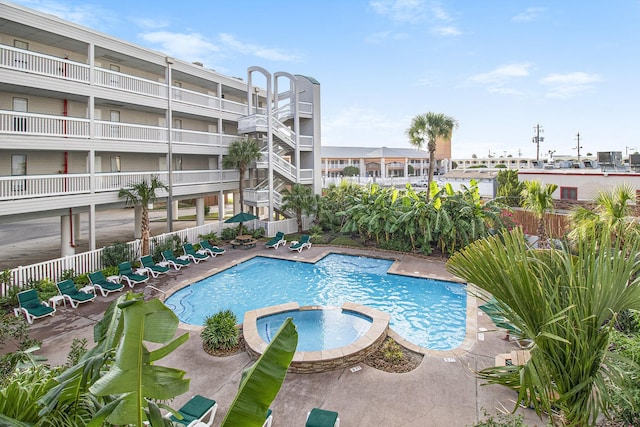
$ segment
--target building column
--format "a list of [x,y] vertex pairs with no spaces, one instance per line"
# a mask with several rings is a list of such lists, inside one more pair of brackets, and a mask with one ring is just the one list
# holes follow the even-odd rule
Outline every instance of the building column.
[[224,220],[225,210],[225,198],[224,193],[223,191],[219,191],[218,198],[218,213],[219,221],[221,224]]
[[71,223],[72,215],[62,215],[60,218],[61,253],[61,257],[75,255],[75,249],[72,244],[73,239],[72,234],[72,230]]
[[404,167],[404,175],[407,180],[408,180],[409,176],[409,171],[408,167],[409,163],[409,159],[407,158],[405,158]]
[[204,198],[201,197],[196,199],[196,224],[197,226],[201,226],[205,224],[205,203]]
[[73,215],[73,221],[74,229],[73,227],[74,238],[74,242],[77,244],[81,237],[81,217],[79,213],[77,213]]
[[135,205],[134,208],[134,239],[141,239],[142,237],[142,228],[141,224],[142,212],[142,206],[140,205]]
[[385,159],[386,158],[382,157],[380,159],[380,177],[384,179],[385,177],[386,179],[386,168]]
[[96,249],[96,217],[95,204],[91,204],[89,207],[88,221],[89,225],[89,234],[88,238],[89,244],[89,250],[92,251]]

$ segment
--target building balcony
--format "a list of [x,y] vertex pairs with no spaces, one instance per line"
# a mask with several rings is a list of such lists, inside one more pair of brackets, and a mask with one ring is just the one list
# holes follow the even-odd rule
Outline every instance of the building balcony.
[[233,101],[216,96],[175,87],[170,87],[165,83],[142,78],[111,70],[94,67],[93,82],[91,78],[91,66],[66,59],[34,52],[0,44],[0,68],[13,70],[35,75],[48,77],[116,90],[120,92],[124,92],[162,99],[168,99],[169,93],[175,104],[174,108],[179,109],[181,105],[186,106],[191,106],[241,115],[247,115],[247,104]]
[[[92,125],[89,119],[39,114],[0,110],[0,135],[31,136],[38,136],[85,139],[111,140],[125,142],[146,142],[168,144],[168,128],[106,121],[94,121]],[[235,135],[195,131],[183,129],[172,129],[172,143],[177,144],[185,144],[224,148],[228,146],[239,137]]]

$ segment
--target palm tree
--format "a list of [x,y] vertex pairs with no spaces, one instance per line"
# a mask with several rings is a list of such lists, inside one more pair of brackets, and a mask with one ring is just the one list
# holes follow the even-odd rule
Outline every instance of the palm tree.
[[610,336],[617,317],[623,310],[640,310],[640,263],[630,261],[625,254],[637,254],[640,249],[640,239],[631,238],[622,243],[621,248],[611,248],[611,235],[605,231],[594,239],[582,239],[578,241],[574,252],[562,250],[529,250],[521,230],[517,228],[507,233],[476,241],[452,256],[446,266],[450,272],[494,296],[505,309],[504,317],[534,343],[530,359],[524,366],[504,366],[487,368],[479,372],[479,376],[492,384],[502,384],[518,392],[517,404],[532,405],[539,415],[543,410],[550,414],[552,407],[560,410],[560,417],[551,421],[564,425],[579,426],[594,425],[600,411],[606,411],[611,408],[610,385],[619,386],[624,378],[619,369],[615,356],[610,353]]
[[638,233],[639,231],[636,223],[633,220],[633,207],[628,203],[635,198],[635,190],[631,185],[623,184],[609,190],[598,192],[593,200],[595,206],[592,210],[584,207],[579,207],[572,211],[570,216],[574,226],[569,234],[570,239],[583,238],[599,234],[603,229],[607,229],[611,233],[614,240],[624,239],[630,233]]
[[245,172],[250,165],[261,157],[260,149],[256,140],[250,138],[245,140],[238,140],[231,143],[228,149],[227,155],[223,157],[222,163],[224,168],[233,169],[238,169],[240,173],[239,186],[239,194],[240,210],[242,213],[244,204],[243,189],[243,181]]
[[[452,117],[439,113],[428,112],[428,113],[415,116],[412,121],[410,128],[406,131],[411,143],[419,149],[423,148],[426,138],[426,143],[429,154],[428,186],[430,187],[433,177],[435,165],[435,158],[436,142],[438,138],[443,138],[447,139],[451,137],[453,129],[458,127],[458,122]],[[430,197],[427,191],[427,197]]]
[[168,187],[159,180],[158,176],[152,176],[149,183],[145,178],[143,181],[128,188],[121,188],[117,197],[126,199],[125,204],[137,206],[141,206],[142,210],[141,224],[142,242],[141,256],[149,255],[150,223],[148,205],[157,199],[156,190],[163,189],[168,191]]
[[521,193],[522,199],[522,207],[526,210],[532,212],[538,221],[538,228],[537,232],[539,240],[539,247],[548,247],[548,239],[546,231],[544,214],[548,212],[552,212],[554,208],[554,201],[552,195],[558,187],[556,184],[543,184],[539,181],[524,181],[524,188]]
[[303,233],[302,222],[302,213],[309,213],[313,208],[316,199],[313,196],[311,188],[297,183],[292,186],[292,189],[285,189],[282,193],[282,204],[281,209],[284,211],[294,211],[296,215],[296,219],[298,226],[298,233]]

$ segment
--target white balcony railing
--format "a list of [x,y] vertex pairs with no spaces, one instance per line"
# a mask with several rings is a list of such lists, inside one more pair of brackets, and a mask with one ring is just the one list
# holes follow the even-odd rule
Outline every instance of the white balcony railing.
[[0,67],[8,68],[32,73],[88,83],[90,74],[89,70],[89,66],[65,59],[58,58],[4,45],[0,45]]
[[188,104],[200,106],[204,106],[216,109],[220,109],[220,98],[202,93],[201,93],[180,88],[172,88],[172,99],[177,102]]
[[0,111],[0,133],[51,136],[89,138],[90,121],[87,119],[75,118],[63,116],[53,116],[40,114],[13,112],[15,111]]
[[100,121],[96,121],[96,137],[103,139],[112,139],[122,141],[137,141],[160,142],[167,142],[167,128],[151,126],[137,125],[129,124],[118,122]]
[[51,196],[57,196],[67,194],[79,194],[89,192],[89,188],[90,182],[88,174],[79,174],[61,175],[28,175],[20,176],[0,177],[0,200],[10,200],[40,197],[44,195]]
[[[152,176],[157,176],[161,182],[168,183],[168,171],[147,171],[139,172],[96,173],[93,178],[93,187],[90,174],[25,175],[21,176],[0,176],[0,201],[59,196],[77,194],[90,194],[92,186],[96,193],[115,192],[123,188],[129,187],[144,181],[149,181]],[[173,187],[212,183],[235,182],[239,181],[239,172],[235,170],[201,170],[199,171],[174,171],[172,177]]]
[[166,84],[121,73],[95,67],[95,84],[99,86],[114,88],[114,89],[151,96],[165,98],[167,97],[167,86]]

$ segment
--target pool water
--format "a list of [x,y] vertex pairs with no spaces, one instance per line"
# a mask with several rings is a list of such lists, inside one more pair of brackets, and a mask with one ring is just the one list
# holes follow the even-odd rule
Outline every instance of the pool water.
[[356,313],[339,309],[314,309],[310,310],[295,310],[283,312],[258,318],[256,322],[258,333],[265,342],[270,342],[287,317],[291,317],[298,330],[305,333],[299,333],[297,351],[313,351],[328,350],[343,347],[355,342],[369,330],[372,320]]
[[405,339],[417,345],[434,350],[449,350],[458,347],[465,337],[466,323],[466,286],[457,283],[389,274],[387,272],[393,261],[389,260],[336,254],[331,254],[314,264],[261,257],[256,257],[181,289],[168,298],[166,303],[178,316],[183,323],[202,325],[206,317],[222,310],[231,309],[242,323],[246,311],[295,301],[301,306],[326,306],[339,307],[347,301],[368,306],[388,313],[391,317],[390,327]]

